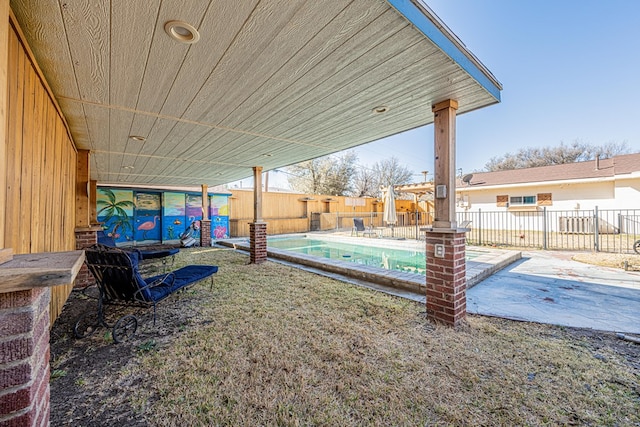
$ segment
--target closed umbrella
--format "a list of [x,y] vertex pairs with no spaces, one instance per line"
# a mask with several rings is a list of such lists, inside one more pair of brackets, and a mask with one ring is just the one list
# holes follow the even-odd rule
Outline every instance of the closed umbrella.
[[392,184],[390,185],[387,190],[384,197],[384,205],[383,220],[387,225],[392,227],[392,237],[393,235],[393,227],[397,222],[397,218],[395,202],[395,195]]

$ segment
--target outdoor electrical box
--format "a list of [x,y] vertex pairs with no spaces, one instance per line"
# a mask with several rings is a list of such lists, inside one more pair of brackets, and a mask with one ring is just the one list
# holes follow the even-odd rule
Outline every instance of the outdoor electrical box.
[[445,249],[444,244],[435,244],[435,257],[442,258],[445,256]]

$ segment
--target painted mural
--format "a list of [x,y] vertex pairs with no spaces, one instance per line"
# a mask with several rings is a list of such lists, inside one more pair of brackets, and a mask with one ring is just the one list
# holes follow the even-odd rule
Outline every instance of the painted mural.
[[187,226],[185,223],[185,193],[164,192],[163,215],[165,225],[163,231],[163,240],[174,240],[179,239],[180,235],[184,232]]
[[[107,234],[115,239],[116,243],[124,245],[138,243],[177,242],[186,231],[190,231],[193,238],[200,239],[200,222],[202,218],[202,195],[182,192],[170,192],[109,188],[99,188],[97,192],[97,208],[98,220]],[[209,210],[211,222],[211,238],[216,239],[229,238],[228,195],[213,194],[209,196]]]
[[134,238],[133,218],[135,205],[133,199],[133,191],[129,190],[107,189],[99,189],[97,192],[97,213],[98,221],[102,223],[102,226],[106,234],[114,239],[118,243],[133,242]]
[[135,240],[139,242],[161,242],[161,237],[162,224],[161,215],[161,193],[155,192],[141,192],[139,191],[135,193],[135,221],[136,227],[135,236]]
[[222,239],[229,238],[229,219],[228,196],[224,195],[212,195],[210,198],[210,211],[209,216],[211,219],[211,224],[212,234],[214,239]]

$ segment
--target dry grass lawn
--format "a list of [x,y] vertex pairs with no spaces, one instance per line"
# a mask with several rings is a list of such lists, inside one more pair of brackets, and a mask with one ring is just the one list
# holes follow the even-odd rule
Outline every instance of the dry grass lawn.
[[[86,400],[94,399],[105,408],[95,419],[109,426],[109,408],[120,405],[132,408],[128,417],[146,425],[296,426],[301,425],[337,426],[514,425],[640,425],[640,365],[634,343],[619,341],[630,350],[627,357],[604,339],[563,328],[477,316],[470,316],[466,325],[458,330],[432,324],[425,317],[425,306],[272,262],[248,266],[248,257],[230,250],[196,248],[182,251],[175,267],[188,263],[207,263],[221,266],[212,290],[205,281],[176,302],[159,307],[159,328],[170,328],[167,322],[177,322],[170,335],[144,328],[129,346],[108,344],[103,337],[95,337],[83,354],[107,346],[125,352],[118,367],[105,374],[80,373],[81,382],[69,379],[68,393],[90,393]],[[70,378],[76,350],[67,352],[52,369],[64,370]],[[97,393],[106,376],[119,393]],[[58,390],[52,382],[52,395]],[[71,411],[65,419],[74,420]]]

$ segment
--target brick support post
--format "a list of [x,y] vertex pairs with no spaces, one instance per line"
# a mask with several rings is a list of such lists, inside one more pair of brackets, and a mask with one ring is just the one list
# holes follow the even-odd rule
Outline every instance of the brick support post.
[[426,257],[427,261],[426,276],[426,302],[427,316],[435,321],[453,326],[457,326],[466,319],[466,286],[465,233],[456,230],[442,231],[433,230],[426,233]]
[[255,222],[250,224],[250,263],[255,264],[259,264],[267,260],[267,224],[264,222]]
[[[76,243],[76,249],[80,250],[91,246],[97,243],[97,231],[101,229],[99,226],[97,227],[77,228],[75,229]],[[76,277],[74,284],[74,288],[78,288],[81,289],[95,284],[95,280],[86,265],[82,265],[81,269]]]
[[200,247],[211,247],[211,220],[200,220],[201,227],[200,225]]
[[47,426],[49,422],[49,325],[49,311],[50,291],[48,287],[31,290],[5,293],[0,293],[0,427],[18,426]]

